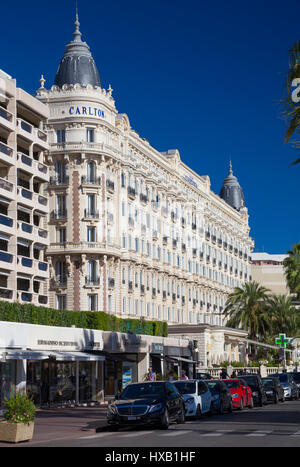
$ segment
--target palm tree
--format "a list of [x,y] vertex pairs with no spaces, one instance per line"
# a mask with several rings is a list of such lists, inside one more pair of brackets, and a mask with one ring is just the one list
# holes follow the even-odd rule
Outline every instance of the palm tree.
[[[229,321],[227,322],[227,326],[238,327],[248,331],[248,335],[251,340],[256,340],[258,337],[264,339],[267,335],[271,326],[271,322],[269,314],[269,310],[266,305],[268,301],[268,293],[271,291],[254,281],[247,282],[240,287],[235,289],[228,297],[224,311],[225,317],[229,317]],[[254,347],[252,354],[256,357],[256,351]]]
[[300,301],[300,243],[293,245],[292,250],[288,251],[287,254],[288,256],[284,259],[283,264],[285,271],[286,280],[291,293],[296,294],[296,299]]
[[[283,106],[283,114],[286,118],[288,122],[288,126],[286,131],[285,136],[284,142],[286,143],[290,141],[293,135],[299,135],[300,131],[300,103],[295,102],[292,97],[292,93],[294,89],[292,85],[294,78],[300,78],[300,40],[293,45],[293,46],[289,52],[289,69],[286,80],[286,86],[287,96],[281,102]],[[295,146],[299,149],[299,143],[296,136]],[[294,165],[300,162],[300,158],[299,158],[291,164]]]
[[280,295],[272,295],[268,301],[267,307],[269,310],[269,315],[271,316],[272,324],[272,339],[279,334],[282,333],[286,334],[287,336],[294,337],[299,333],[298,329],[297,320],[297,313],[290,296]]

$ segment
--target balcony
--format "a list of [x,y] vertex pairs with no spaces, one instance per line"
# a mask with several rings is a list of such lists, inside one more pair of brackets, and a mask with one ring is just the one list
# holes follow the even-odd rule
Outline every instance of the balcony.
[[18,194],[19,194],[24,198],[31,201],[33,197],[33,192],[20,186],[18,188]]
[[50,177],[49,184],[51,187],[56,186],[69,186],[69,178],[68,176],[58,177],[60,176],[56,176],[54,177]]
[[17,156],[18,160],[25,166],[25,171],[29,166],[31,169],[33,160],[28,156],[22,153],[18,153]]
[[21,257],[21,264],[23,267],[32,268],[32,266],[33,262],[31,258],[23,257]]
[[29,224],[22,222],[21,227],[22,231],[26,233],[31,234],[33,230],[33,226]]
[[143,204],[147,204],[148,203],[148,199],[147,196],[141,193],[140,196],[140,200]]
[[0,261],[2,261],[8,263],[12,263],[13,261],[13,255],[3,251],[0,251]]
[[25,302],[32,302],[32,294],[27,292],[22,292],[21,295],[21,300]]
[[97,186],[101,186],[101,177],[92,177],[82,176],[81,179],[81,184],[83,185],[87,185],[92,186],[90,185]]
[[8,288],[0,288],[0,298],[6,300],[11,300],[13,297],[13,291],[11,290],[6,289]]
[[108,179],[106,181],[106,186],[107,190],[111,192],[112,193],[114,193],[114,188],[115,190],[114,183],[112,180]]
[[67,286],[67,276],[65,275],[57,275],[55,281],[54,280],[55,287],[59,287],[62,288]]
[[97,211],[93,209],[85,209],[84,213],[84,217],[87,219],[99,219],[99,211]]
[[44,239],[47,239],[48,237],[48,231],[43,229],[39,229],[38,232],[38,236]]
[[4,190],[2,192],[0,191],[1,194],[4,194],[2,195],[11,199],[15,199],[15,185],[7,180],[6,179],[0,178],[0,190]]
[[38,264],[38,269],[41,271],[46,272],[48,269],[48,263],[39,261]]
[[1,160],[11,165],[14,163],[13,158],[13,154],[14,152],[12,148],[11,148],[7,145],[1,142],[0,143],[0,150]]
[[134,199],[136,198],[136,190],[133,188],[129,186],[128,186],[127,190],[128,196],[129,198]]
[[100,286],[100,278],[98,277],[86,277],[85,280],[85,285],[88,287],[93,287]]
[[43,295],[39,295],[38,298],[38,303],[42,305],[46,305],[48,302],[48,297]]
[[14,117],[12,113],[8,112],[5,108],[1,107],[0,108],[0,124],[8,129],[13,130]]
[[7,216],[2,215],[1,213],[0,215],[0,224],[7,227],[13,227],[13,219]]
[[67,219],[67,209],[60,209],[52,212],[51,215],[52,220],[63,220]]

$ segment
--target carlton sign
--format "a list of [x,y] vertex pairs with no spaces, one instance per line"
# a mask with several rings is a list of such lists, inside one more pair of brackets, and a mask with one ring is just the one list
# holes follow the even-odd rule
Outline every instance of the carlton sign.
[[74,116],[86,116],[100,118],[105,118],[105,114],[104,111],[96,107],[86,106],[70,106],[68,111],[69,115]]

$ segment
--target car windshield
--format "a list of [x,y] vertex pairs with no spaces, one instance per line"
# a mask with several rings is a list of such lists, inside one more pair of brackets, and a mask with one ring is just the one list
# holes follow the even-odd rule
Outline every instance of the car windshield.
[[300,383],[300,373],[293,373],[292,376],[294,380],[298,383]]
[[261,380],[263,381],[263,384],[265,387],[274,388],[274,380],[270,378],[271,379],[265,379]]
[[287,384],[288,380],[288,377],[286,373],[281,373],[283,374],[278,374],[277,376],[280,382],[286,382]]
[[219,391],[219,382],[217,381],[210,381],[210,379],[207,383],[208,386],[211,393],[218,393]]
[[243,376],[243,378],[252,389],[252,387],[254,388],[258,388],[258,382],[256,377],[254,376]]
[[182,394],[195,394],[196,392],[196,386],[195,382],[177,382],[173,383],[177,390]]
[[229,389],[238,388],[239,388],[239,383],[238,381],[230,380],[225,380],[223,381]]
[[157,382],[153,383],[145,383],[130,385],[125,388],[121,394],[119,398],[122,400],[132,399],[149,398],[147,397],[154,398],[163,397],[165,394],[164,383]]

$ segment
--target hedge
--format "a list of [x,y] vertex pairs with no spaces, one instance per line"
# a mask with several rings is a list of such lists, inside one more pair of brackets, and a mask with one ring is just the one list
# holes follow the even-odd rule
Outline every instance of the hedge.
[[167,322],[153,321],[147,321],[143,319],[123,319],[109,314],[102,311],[98,312],[60,310],[29,304],[24,304],[13,302],[0,301],[0,321],[24,323],[41,325],[65,327],[75,326],[79,328],[108,331],[168,337],[168,327]]

